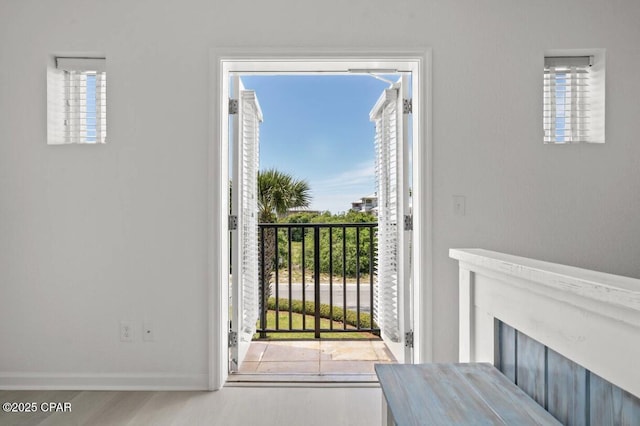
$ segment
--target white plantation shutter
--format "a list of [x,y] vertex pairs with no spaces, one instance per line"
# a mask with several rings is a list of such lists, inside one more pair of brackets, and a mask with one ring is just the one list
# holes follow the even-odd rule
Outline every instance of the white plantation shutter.
[[231,331],[236,334],[236,343],[230,345],[230,371],[237,371],[245,357],[256,329],[256,324],[259,317],[258,228],[258,187],[257,180],[259,161],[259,126],[263,119],[262,114],[255,92],[245,89],[239,76],[234,76],[232,96],[237,99],[237,113],[231,115],[233,140],[233,165],[232,214],[237,217],[237,229],[232,232],[232,312]]
[[592,115],[591,101],[592,96],[591,57],[587,56],[577,57],[545,57],[544,74],[544,104],[543,111],[544,143],[564,143],[589,142],[593,140],[593,135],[591,131]]
[[65,86],[65,72],[54,68],[48,70],[47,75],[47,144],[62,144],[67,143],[66,128],[66,117],[67,105],[65,100],[67,96]]
[[97,142],[105,143],[107,135],[106,116],[106,72],[101,72],[96,74],[96,89],[95,93],[96,99],[96,118],[95,137]]
[[400,270],[399,247],[399,234],[402,224],[401,218],[402,210],[399,201],[399,177],[398,156],[401,142],[398,138],[399,127],[398,112],[398,89],[387,89],[384,93],[372,111],[370,117],[375,123],[376,175],[378,202],[378,237],[377,268],[376,275],[377,283],[374,294],[375,302],[374,318],[385,335],[395,342],[401,341],[399,302],[399,276]]
[[66,112],[66,118],[65,122],[66,130],[66,139],[71,143],[80,143],[86,141],[87,135],[87,95],[86,91],[87,87],[87,76],[83,72],[71,71],[66,71],[65,78]]
[[258,235],[258,212],[257,185],[259,162],[259,126],[262,121],[262,114],[254,91],[242,90],[240,96],[240,105],[239,110],[242,164],[242,175],[241,179],[242,189],[242,221],[241,274],[242,286],[243,330],[250,338],[255,333],[259,312]]
[[106,143],[106,81],[105,58],[56,58],[56,68],[48,70],[48,144],[85,143]]

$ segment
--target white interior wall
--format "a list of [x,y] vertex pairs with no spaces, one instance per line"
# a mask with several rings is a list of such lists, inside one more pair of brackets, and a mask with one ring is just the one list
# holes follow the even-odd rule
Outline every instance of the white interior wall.
[[[209,48],[217,46],[281,46],[312,47],[429,46],[433,48],[434,360],[439,361],[457,358],[457,266],[448,256],[449,247],[479,247],[640,278],[640,190],[640,120],[640,84],[636,76],[640,63],[640,4],[636,0],[537,2],[404,0],[393,4],[379,0],[302,2],[286,1],[186,2],[61,0],[56,2],[0,1],[0,384],[83,384],[87,386],[207,386],[207,227],[209,107]],[[606,143],[602,145],[550,146],[542,144],[542,67],[544,50],[584,48],[606,48]],[[108,71],[108,143],[103,146],[46,146],[46,66],[51,54],[94,52],[106,54]],[[118,323],[122,319],[133,321],[138,334],[134,343],[119,342]],[[143,319],[154,321],[157,341],[146,343],[140,338]],[[452,195],[466,195],[466,216],[454,216]]]

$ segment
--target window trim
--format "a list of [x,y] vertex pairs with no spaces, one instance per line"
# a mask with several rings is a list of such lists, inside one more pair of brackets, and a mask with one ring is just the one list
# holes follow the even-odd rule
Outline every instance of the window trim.
[[413,214],[415,239],[411,249],[415,264],[423,267],[414,269],[414,281],[423,284],[414,288],[414,355],[416,362],[429,362],[432,357],[433,345],[431,296],[432,232],[431,228],[432,206],[432,185],[430,176],[432,152],[432,112],[431,68],[432,60],[432,48],[414,48],[409,50],[399,47],[370,50],[365,49],[349,50],[330,48],[305,49],[255,46],[250,48],[242,47],[223,47],[210,50],[210,154],[209,205],[210,227],[208,236],[211,261],[209,271],[210,304],[209,361],[209,390],[215,390],[223,387],[228,375],[228,349],[227,345],[228,321],[228,310],[223,309],[228,301],[228,280],[228,216],[224,207],[228,205],[228,120],[225,113],[228,103],[228,77],[230,72],[254,72],[279,74],[308,72],[325,73],[329,72],[342,73],[352,69],[378,70],[382,69],[415,70],[416,79],[412,87],[414,141],[413,161],[419,166],[413,168]]

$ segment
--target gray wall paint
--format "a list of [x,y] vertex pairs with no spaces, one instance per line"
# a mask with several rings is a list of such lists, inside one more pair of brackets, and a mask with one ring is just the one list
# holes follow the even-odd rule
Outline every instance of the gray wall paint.
[[[207,372],[207,167],[209,112],[208,48],[219,46],[293,46],[304,47],[429,46],[433,48],[433,97],[434,355],[437,362],[457,359],[457,263],[447,257],[449,247],[479,247],[639,278],[640,144],[640,83],[636,76],[640,63],[640,4],[636,0],[537,2],[405,0],[391,3],[380,0],[297,2],[287,0],[219,2],[196,0],[176,2],[134,1],[0,1],[0,299],[0,372],[116,374],[152,373],[199,374]],[[542,64],[545,49],[605,47],[607,64],[607,141],[605,145],[547,146],[542,145]],[[50,54],[98,52],[107,55],[109,76],[108,145],[46,147],[45,67]],[[118,320],[129,319],[140,323],[148,317],[156,328],[156,342],[123,344],[118,339]],[[466,196],[466,216],[453,216],[453,194]]]

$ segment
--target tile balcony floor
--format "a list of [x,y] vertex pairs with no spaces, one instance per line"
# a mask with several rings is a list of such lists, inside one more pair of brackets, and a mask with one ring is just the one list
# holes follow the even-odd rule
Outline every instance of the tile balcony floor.
[[281,374],[292,375],[307,375],[326,376],[331,375],[368,376],[375,375],[374,364],[381,363],[396,363],[395,359],[382,341],[372,340],[315,340],[311,341],[256,341],[252,342],[245,359],[237,375]]

